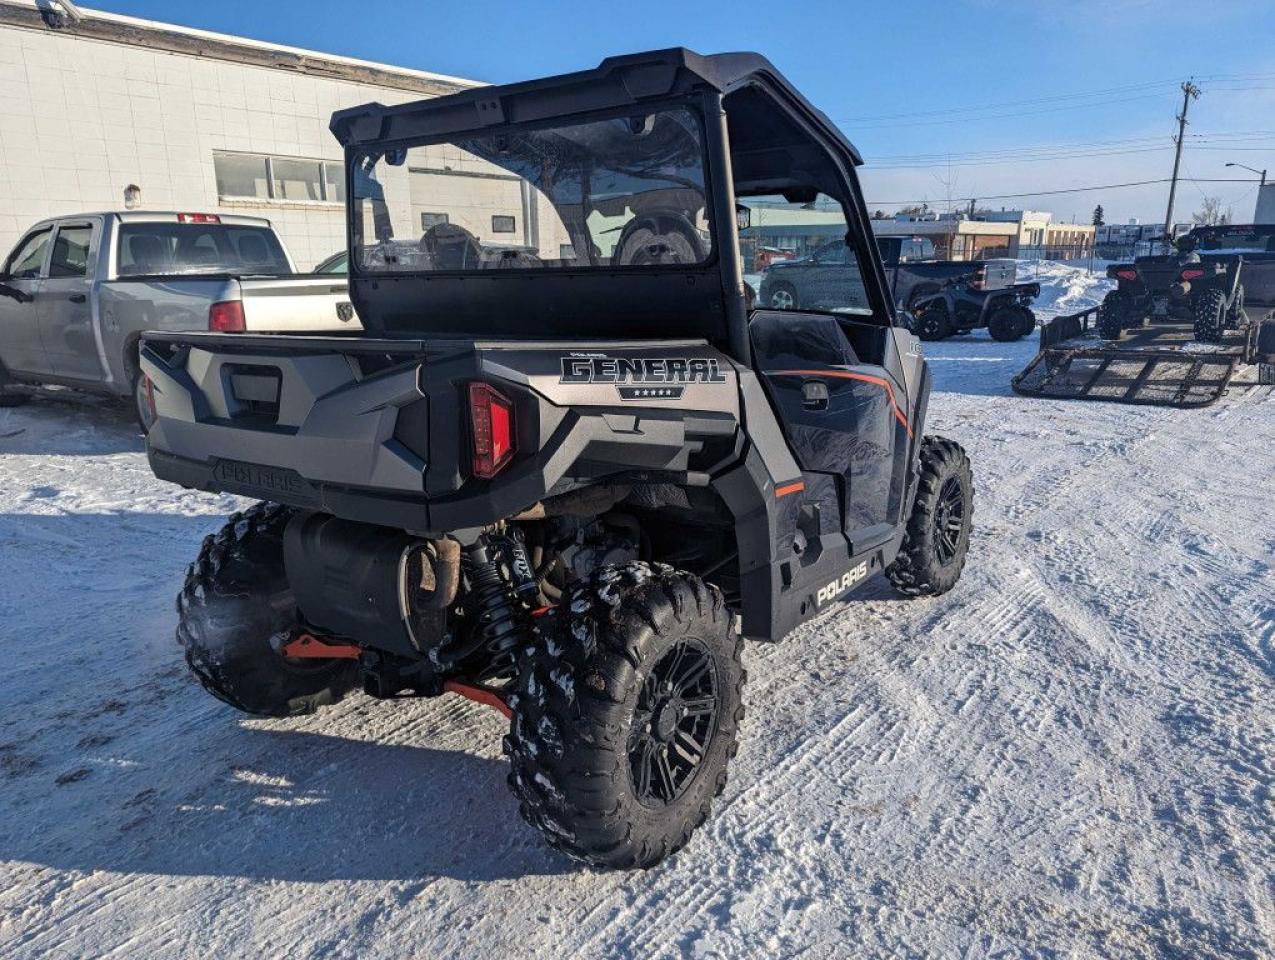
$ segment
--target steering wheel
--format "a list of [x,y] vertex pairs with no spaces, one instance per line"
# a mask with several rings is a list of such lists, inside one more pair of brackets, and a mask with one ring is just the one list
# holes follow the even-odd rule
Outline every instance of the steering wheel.
[[427,255],[434,270],[453,270],[476,269],[480,266],[482,258],[481,247],[475,236],[466,229],[456,224],[440,223],[431,227],[424,232],[418,244],[421,252]]
[[613,265],[692,264],[701,261],[705,255],[704,244],[692,225],[682,215],[657,215],[636,219],[626,227],[617,245],[612,258]]

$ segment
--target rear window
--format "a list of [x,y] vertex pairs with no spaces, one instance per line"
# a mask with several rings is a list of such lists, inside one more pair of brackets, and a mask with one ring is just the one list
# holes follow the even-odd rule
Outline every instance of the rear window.
[[270,228],[219,224],[148,223],[128,223],[121,225],[118,239],[117,274],[122,277],[162,274],[285,274],[291,272],[282,248]]

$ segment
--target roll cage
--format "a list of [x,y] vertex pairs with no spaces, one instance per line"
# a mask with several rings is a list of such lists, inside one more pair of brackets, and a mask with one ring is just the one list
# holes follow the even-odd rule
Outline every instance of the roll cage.
[[393,107],[372,103],[335,113],[330,128],[346,151],[347,241],[352,254],[356,240],[355,176],[365,155],[456,137],[542,127],[554,121],[615,117],[664,106],[686,106],[702,117],[706,168],[705,213],[711,235],[711,254],[701,263],[675,263],[606,269],[504,270],[491,272],[369,273],[350,256],[351,296],[370,333],[393,337],[430,335],[647,338],[701,336],[743,363],[749,363],[748,312],[735,221],[736,199],[780,193],[796,203],[823,193],[840,201],[847,221],[846,243],[858,250],[873,316],[864,320],[893,325],[893,311],[854,168],[863,161],[854,147],[823,113],[814,108],[765,58],[751,52],[703,56],[682,48],[605,59],[596,69],[521,83],[481,88]]

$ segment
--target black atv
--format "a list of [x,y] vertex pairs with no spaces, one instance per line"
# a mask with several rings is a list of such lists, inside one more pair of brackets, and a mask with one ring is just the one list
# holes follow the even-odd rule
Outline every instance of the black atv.
[[1139,257],[1131,264],[1114,264],[1108,267],[1107,276],[1117,281],[1117,288],[1106,295],[1098,313],[1097,332],[1105,340],[1119,340],[1125,330],[1142,326],[1148,319],[1153,323],[1191,323],[1196,341],[1204,343],[1220,343],[1225,332],[1245,325],[1243,271],[1243,255],[1209,254],[1201,256],[1197,249],[1202,230],[1198,229],[1179,239],[1177,253]]
[[[261,499],[205,541],[178,597],[178,637],[192,670],[211,694],[248,713],[279,717],[310,712],[358,689],[381,699],[459,693],[508,714],[509,782],[524,816],[555,847],[594,865],[650,867],[685,844],[724,787],[743,718],[742,638],[776,641],[882,572],[907,596],[939,595],[953,588],[965,563],[974,504],[970,463],[956,442],[923,435],[931,379],[917,340],[896,322],[857,180],[858,152],[763,58],[748,53],[705,57],[679,49],[608,59],[594,70],[390,107],[373,104],[336,113],[330,126],[346,150],[351,293],[367,338],[149,333],[141,353],[158,414],[147,444],[154,473],[186,487]],[[738,247],[736,198],[782,195],[800,206],[818,193],[838,199],[868,302],[855,312],[748,308]],[[513,181],[531,222],[515,257],[456,257],[416,242],[422,197],[482,246],[493,199]]]

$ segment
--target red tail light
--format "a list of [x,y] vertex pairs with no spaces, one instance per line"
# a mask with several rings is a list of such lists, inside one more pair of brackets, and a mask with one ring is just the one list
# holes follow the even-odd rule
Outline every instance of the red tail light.
[[243,306],[241,301],[226,301],[212,304],[209,309],[208,328],[212,332],[235,333],[245,332],[246,328]]
[[1123,269],[1116,271],[1116,276],[1120,279],[1133,281],[1138,279],[1138,275],[1136,269]]
[[473,439],[473,475],[490,480],[512,460],[516,448],[513,405],[508,399],[487,383],[473,382],[468,385]]
[[202,224],[220,224],[220,217],[214,214],[198,213],[177,213],[177,219],[179,223]]
[[1198,268],[1183,269],[1180,274],[1180,279],[1185,280],[1197,280],[1205,277],[1205,270]]

